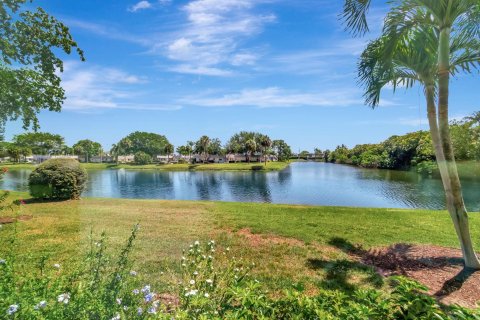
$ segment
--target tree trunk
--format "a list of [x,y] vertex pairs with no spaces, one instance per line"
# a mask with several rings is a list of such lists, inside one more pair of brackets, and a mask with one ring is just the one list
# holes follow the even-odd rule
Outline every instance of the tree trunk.
[[462,193],[460,180],[458,174],[450,135],[448,115],[449,101],[450,48],[450,28],[444,27],[440,32],[438,66],[438,86],[439,90],[438,99],[438,109],[439,141],[443,150],[445,161],[446,170],[447,180],[449,187],[445,189],[447,203],[447,207],[455,227],[456,232],[460,242],[465,263],[465,267],[471,269],[480,269],[480,263],[474,250],[469,229],[468,215],[466,209]]

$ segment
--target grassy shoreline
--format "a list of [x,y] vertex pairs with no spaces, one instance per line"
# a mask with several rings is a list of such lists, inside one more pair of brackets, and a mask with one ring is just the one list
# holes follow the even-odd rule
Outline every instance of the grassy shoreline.
[[[291,162],[268,162],[266,167],[264,163],[235,163],[213,164],[154,164],[144,165],[122,164],[109,164],[105,163],[99,164],[95,163],[81,164],[84,168],[93,170],[94,169],[103,170],[107,169],[146,170],[173,171],[280,171],[288,167]],[[37,166],[33,164],[17,164],[8,163],[4,164],[0,164],[0,168],[5,167],[12,170],[19,169],[33,169]]]
[[[182,250],[195,240],[205,241],[213,239],[222,247],[230,247],[235,256],[258,263],[254,273],[272,292],[280,292],[286,288],[300,285],[310,292],[337,284],[328,278],[328,269],[312,269],[307,266],[309,259],[321,259],[334,263],[349,260],[349,256],[333,244],[337,240],[369,248],[392,245],[396,243],[429,244],[458,248],[457,240],[448,213],[444,211],[366,208],[331,207],[200,201],[136,200],[87,198],[79,201],[53,202],[39,202],[29,201],[21,207],[20,214],[33,217],[17,224],[18,238],[17,245],[21,250],[20,258],[35,262],[42,256],[48,256],[51,263],[60,263],[66,266],[79,257],[88,245],[91,230],[98,237],[104,230],[108,236],[111,250],[116,250],[122,246],[133,225],[139,221],[141,228],[135,247],[136,269],[146,275],[146,280],[159,285],[167,283],[169,279],[157,278],[159,270],[178,272]],[[375,271],[369,267],[349,271],[349,287],[378,287],[378,282],[370,283],[364,279],[371,279]],[[14,231],[13,225],[5,225],[0,236],[0,257],[9,247],[7,235]],[[480,214],[471,214],[471,227],[473,240],[480,238]],[[12,192],[12,198],[29,198],[26,193]],[[480,245],[476,242],[476,249],[480,251]]]

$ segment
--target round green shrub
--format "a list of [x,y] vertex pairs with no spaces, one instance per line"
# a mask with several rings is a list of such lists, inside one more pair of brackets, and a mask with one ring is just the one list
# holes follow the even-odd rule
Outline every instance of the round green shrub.
[[73,199],[79,199],[85,187],[87,179],[87,174],[86,170],[82,168],[77,160],[71,159],[51,159],[38,166],[29,176],[29,186],[31,196],[35,198],[60,200]]
[[140,151],[135,154],[134,157],[135,164],[142,165],[144,165],[152,163],[152,157],[148,154],[144,152]]

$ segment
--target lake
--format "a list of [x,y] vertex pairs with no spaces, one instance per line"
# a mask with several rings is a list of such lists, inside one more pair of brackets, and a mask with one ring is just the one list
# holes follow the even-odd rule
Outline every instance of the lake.
[[[405,208],[444,209],[444,196],[440,179],[422,177],[414,172],[368,169],[335,164],[308,162],[297,162],[290,165],[287,169],[277,172],[207,172],[203,171],[193,172],[169,172],[150,170],[89,170],[89,182],[83,197],[154,199],[200,200],[254,202],[318,205]],[[27,181],[30,170],[10,170],[0,184],[1,189],[28,191]],[[468,209],[474,211],[480,211],[480,181],[463,181],[464,194]]]

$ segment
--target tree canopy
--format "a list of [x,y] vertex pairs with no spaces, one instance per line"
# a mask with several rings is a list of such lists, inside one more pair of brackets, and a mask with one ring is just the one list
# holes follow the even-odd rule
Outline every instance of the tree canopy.
[[137,131],[130,134],[124,138],[119,141],[114,147],[118,149],[115,153],[124,155],[129,154],[136,154],[139,152],[143,152],[153,157],[157,155],[165,154],[165,149],[166,145],[170,143],[166,137],[166,136],[153,133],[143,132]]
[[48,133],[44,132],[36,132],[32,133],[27,133],[16,135],[13,139],[13,144],[19,147],[25,147],[30,149],[33,154],[39,154],[41,155],[61,153],[63,149],[64,143],[64,139],[61,135]]
[[88,139],[84,139],[79,141],[72,146],[74,153],[78,155],[82,155],[88,158],[92,156],[98,156],[102,154],[103,150],[101,144]]
[[26,2],[32,2],[27,0],[2,0],[0,4],[0,128],[4,126],[6,121],[21,119],[26,130],[31,127],[36,131],[39,127],[37,115],[42,109],[59,112],[66,97],[61,85],[61,79],[58,73],[63,71],[63,62],[57,54],[61,52],[68,54],[75,50],[83,62],[84,58],[83,51],[79,49],[72,37],[67,26],[50,15],[40,7],[33,11],[23,9]]

